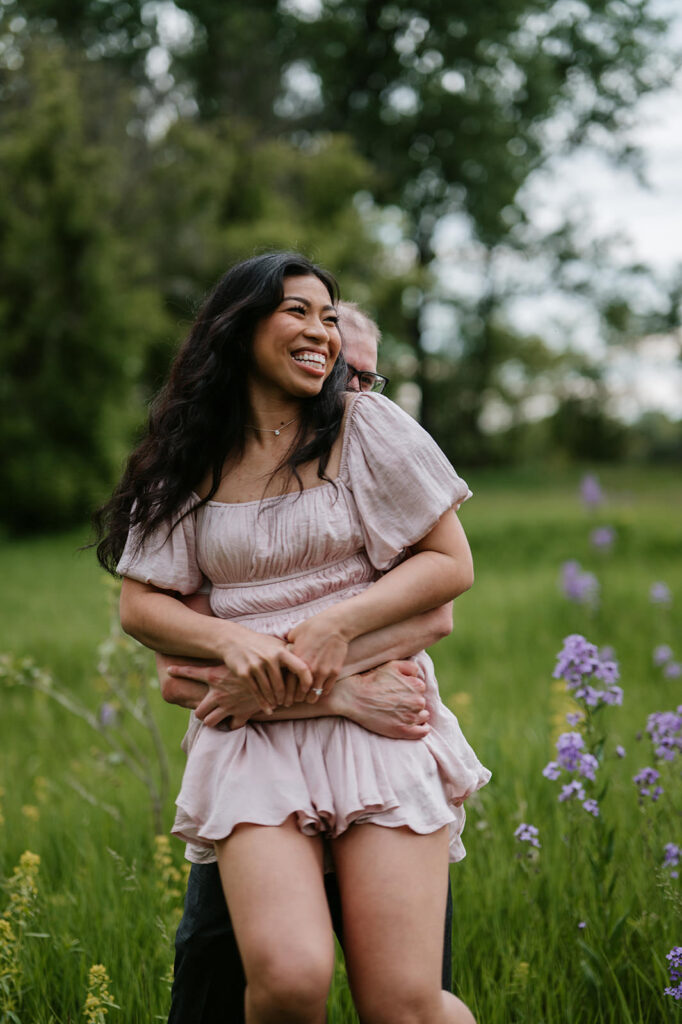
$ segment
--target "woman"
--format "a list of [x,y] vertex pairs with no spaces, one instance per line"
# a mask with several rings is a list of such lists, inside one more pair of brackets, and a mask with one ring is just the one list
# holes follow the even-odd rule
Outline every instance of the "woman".
[[[426,679],[430,732],[419,742],[395,740],[369,733],[345,718],[329,717],[326,704],[355,640],[450,601],[473,582],[469,547],[453,510],[469,493],[432,441],[413,421],[380,395],[346,395],[332,278],[300,256],[269,253],[230,269],[207,300],[174,365],[149,427],[102,519],[109,529],[98,550],[102,563],[124,575],[120,615],[125,629],[156,650],[222,660],[258,703],[263,720],[226,733],[197,723],[187,738],[188,759],[173,832],[191,843],[191,859],[216,855],[247,976],[247,1021],[322,1022],[333,965],[333,943],[323,883],[323,838],[327,836],[342,898],[347,971],[358,1011],[365,1022],[427,1021],[431,1024],[465,1024],[474,1018],[458,999],[440,990],[439,953],[442,941],[443,875],[447,861],[461,858],[462,800],[490,778],[439,699],[430,661],[423,653],[416,660]],[[207,576],[214,618],[199,614],[175,597],[197,591]]]

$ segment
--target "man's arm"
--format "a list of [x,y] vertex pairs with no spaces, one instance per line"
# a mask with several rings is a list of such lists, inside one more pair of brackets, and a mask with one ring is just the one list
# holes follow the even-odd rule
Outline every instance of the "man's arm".
[[[363,673],[389,662],[408,658],[450,634],[452,627],[452,601],[438,608],[357,638],[349,646],[348,656],[340,679]],[[194,711],[206,695],[208,682],[214,689],[223,689],[235,699],[235,708],[240,700],[242,685],[235,682],[224,665],[214,661],[158,654],[156,658],[162,696],[168,702]],[[208,599],[205,595],[193,595],[183,601],[196,611],[211,615]],[[192,670],[211,667],[210,679],[207,673],[194,674]],[[314,717],[299,711],[284,717]],[[276,711],[277,718],[282,717],[282,712],[293,710],[289,708]],[[190,668],[190,673],[182,672],[185,667]]]

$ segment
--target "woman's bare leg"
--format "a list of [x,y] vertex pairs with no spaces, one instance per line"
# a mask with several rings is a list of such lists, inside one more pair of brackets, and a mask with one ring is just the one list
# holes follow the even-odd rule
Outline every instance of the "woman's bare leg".
[[274,827],[244,824],[237,827],[230,837],[216,844],[220,873],[246,975],[246,1019],[249,1024],[322,1024],[334,966],[334,950],[331,924],[323,882],[322,844],[320,839],[302,835],[290,818],[282,826]]
[[419,835],[406,828],[390,828],[368,824],[352,826],[331,845],[341,894],[344,928],[344,948],[349,979],[356,1007],[364,1024],[475,1024],[474,1017],[460,1000],[441,989],[441,973],[445,903],[443,880],[448,860],[448,837],[446,828],[429,835]]

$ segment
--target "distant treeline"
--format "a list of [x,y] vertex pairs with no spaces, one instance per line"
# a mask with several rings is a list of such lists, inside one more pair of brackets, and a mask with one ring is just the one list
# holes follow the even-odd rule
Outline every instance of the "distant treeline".
[[[458,464],[487,464],[553,455],[607,459],[680,456],[680,430],[658,416],[629,429],[608,416],[608,397],[597,366],[512,329],[506,309],[529,285],[533,260],[550,272],[553,289],[575,294],[594,312],[610,344],[678,326],[679,290],[668,282],[653,311],[630,299],[634,284],[652,277],[644,267],[629,267],[601,279],[606,249],[581,244],[580,225],[569,221],[544,235],[529,221],[522,186],[552,156],[588,141],[627,159],[626,114],[639,95],[665,85],[674,63],[663,51],[664,27],[640,5],[550,4],[542,16],[533,0],[398,4],[358,0],[321,2],[318,14],[293,2],[216,5],[212,0],[153,4],[4,0],[0,38],[0,521],[11,529],[39,530],[78,520],[106,494],[203,293],[232,261],[268,248],[298,248],[326,265],[339,276],[344,297],[355,299],[377,318],[385,335],[380,362],[396,387],[413,380],[422,420]],[[471,290],[453,287],[440,273],[439,228],[446,216],[458,218],[465,234],[456,260],[471,276]],[[529,422],[527,406],[535,394],[553,396],[554,406],[541,422]],[[434,310],[445,325],[433,342]]]

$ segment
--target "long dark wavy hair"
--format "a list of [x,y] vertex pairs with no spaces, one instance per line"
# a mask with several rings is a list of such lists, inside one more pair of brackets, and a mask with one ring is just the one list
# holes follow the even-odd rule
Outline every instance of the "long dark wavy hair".
[[[172,529],[183,516],[178,513],[202,479],[211,473],[211,490],[186,511],[192,511],[212,498],[220,483],[226,459],[243,455],[249,414],[247,379],[251,363],[252,340],[256,324],[275,310],[282,300],[285,277],[315,275],[325,286],[333,303],[338,301],[338,284],[330,274],[297,253],[271,252],[240,262],[227,271],[205,300],[189,334],[172,363],[167,382],[152,403],[146,434],[129,458],[124,473],[110,500],[94,513],[98,562],[114,575],[131,526],[137,526],[139,544],[164,522]],[[343,417],[346,368],[341,354],[318,395],[301,400],[302,416],[298,432],[276,472],[286,467],[302,487],[298,467],[317,458],[319,479],[327,480],[326,469],[333,441],[338,437]]]

